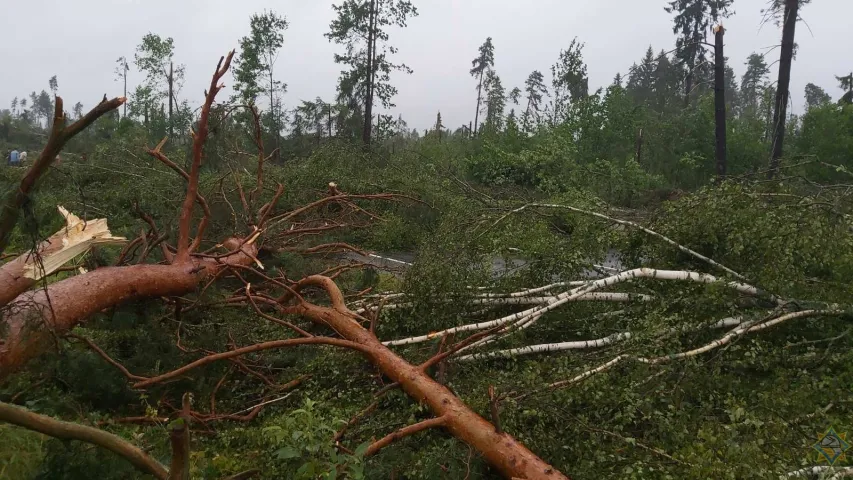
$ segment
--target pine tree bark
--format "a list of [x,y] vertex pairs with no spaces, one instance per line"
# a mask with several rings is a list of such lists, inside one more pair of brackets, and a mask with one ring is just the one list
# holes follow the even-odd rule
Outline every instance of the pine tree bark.
[[[276,109],[275,96],[275,87],[273,73],[272,63],[270,63],[270,67],[268,72],[269,80],[269,88],[270,110],[272,127],[274,130],[274,136],[276,144],[276,157],[280,159],[280,140],[281,128],[279,124],[279,116]],[[269,59],[273,58],[272,52],[268,52]]]
[[725,30],[722,25],[718,25],[715,29],[715,71],[714,90],[715,94],[714,98],[715,108],[715,134],[716,172],[718,179],[722,179],[726,176],[727,166],[726,123],[725,86],[725,63],[723,39]]
[[799,0],[785,0],[785,5],[783,19],[783,28],[777,87],[774,104],[772,146],[768,178],[774,178],[778,172],[783,152],[783,146],[785,134],[787,107],[789,96],[790,75],[792,64],[794,47],[795,29],[798,16]]
[[168,80],[169,109],[168,113],[169,115],[169,133],[170,137],[174,137],[173,111],[173,62],[170,62],[170,66]]
[[478,92],[475,116],[472,135],[476,137],[478,125],[479,112],[480,110],[482,87],[483,79],[483,72],[480,72],[480,76],[478,86]]
[[496,427],[474,411],[445,386],[432,379],[423,368],[410,364],[381,343],[371,332],[353,320],[353,314],[346,307],[342,293],[328,277],[312,276],[301,280],[296,289],[308,285],[321,286],[330,295],[331,307],[324,307],[302,302],[289,310],[320,324],[327,326],[337,332],[344,338],[363,347],[361,351],[384,374],[394,381],[414,400],[428,405],[435,417],[443,419],[442,425],[454,436],[482,453],[488,462],[507,478],[516,478],[528,480],[565,480],[569,478],[548,464],[507,433],[498,431]]
[[[114,306],[136,299],[144,298],[178,296],[192,292],[201,283],[212,278],[229,265],[250,265],[257,254],[256,248],[252,245],[243,245],[240,251],[222,259],[186,260],[167,265],[138,265],[119,267],[105,267],[51,284],[47,290],[41,289],[20,295],[9,305],[0,321],[0,381],[49,347],[55,336],[63,335],[92,315]],[[231,239],[223,243],[226,248],[237,249],[241,240]]]
[[684,101],[685,107],[689,107],[691,98],[691,94],[693,86],[693,70],[694,66],[689,64],[687,74],[685,80],[685,97]]
[[642,151],[644,140],[644,129],[641,127],[638,132],[636,140],[635,149],[635,159],[638,165],[642,165]]
[[376,0],[371,0],[369,8],[368,29],[367,65],[366,80],[365,103],[364,126],[363,125],[362,139],[363,143],[366,147],[370,147],[372,136],[372,119],[373,97],[375,76],[374,72],[376,68],[375,64],[376,38]]

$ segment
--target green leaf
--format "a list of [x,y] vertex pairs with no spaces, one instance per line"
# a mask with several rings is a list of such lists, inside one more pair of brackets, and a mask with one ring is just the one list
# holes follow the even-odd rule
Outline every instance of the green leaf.
[[354,453],[355,457],[363,458],[366,453],[366,452],[370,445],[370,442],[364,442],[357,447]]
[[300,452],[294,448],[288,446],[280,449],[275,452],[275,456],[279,459],[284,460],[300,457]]

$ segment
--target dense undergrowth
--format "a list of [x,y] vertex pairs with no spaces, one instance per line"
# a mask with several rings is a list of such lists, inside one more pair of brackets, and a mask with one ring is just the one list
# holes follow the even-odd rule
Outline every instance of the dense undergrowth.
[[[410,295],[411,305],[384,313],[376,328],[380,340],[394,339],[463,324],[478,309],[464,304],[473,284],[505,291],[579,278],[591,263],[615,251],[626,268],[644,266],[720,273],[644,233],[559,209],[510,210],[530,202],[569,205],[623,218],[629,217],[739,272],[757,286],[802,304],[848,304],[853,295],[850,151],[852,107],[819,106],[804,116],[781,178],[763,182],[766,144],[750,132],[749,117],[733,120],[730,149],[732,178],[712,184],[712,119],[708,100],[676,117],[650,124],[653,112],[631,108],[623,90],[614,88],[593,97],[566,124],[531,135],[488,132],[475,141],[460,136],[391,143],[369,154],[341,139],[329,139],[308,153],[264,166],[267,200],[277,182],[285,187],[279,206],[284,211],[324,195],[332,181],[348,193],[394,192],[407,196],[397,201],[358,202],[378,217],[368,225],[319,236],[316,242],[344,241],[372,251],[412,253],[418,260],[405,271],[352,270],[337,278],[345,292],[398,290]],[[502,404],[501,427],[572,478],[770,478],[815,463],[814,440],[828,428],[853,430],[851,317],[804,319],[744,338],[709,354],[658,366],[627,363],[568,388],[541,390],[548,383],[569,378],[618,354],[663,355],[688,349],[719,337],[715,331],[683,329],[733,315],[755,316],[756,304],[716,285],[638,281],[620,291],[653,295],[652,301],[621,306],[578,302],[545,315],[538,325],[499,342],[499,347],[603,337],[626,330],[635,334],[629,341],[605,348],[448,364],[443,374],[447,385],[475,410],[487,416],[489,385],[504,393],[536,392]],[[346,433],[340,450],[330,440],[343,423],[374,400],[373,394],[388,382],[358,355],[325,347],[303,347],[261,353],[247,358],[278,385],[309,374],[302,384],[248,422],[218,422],[194,426],[192,466],[195,478],[215,478],[258,467],[263,478],[441,479],[498,478],[473,450],[441,431],[428,431],[394,444],[372,458],[363,458],[365,442],[429,416],[429,411],[396,390],[379,399],[379,408]],[[275,395],[275,388],[223,361],[144,392],[131,389],[123,376],[80,342],[57,339],[56,348],[0,386],[0,398],[42,413],[115,431],[165,462],[170,457],[165,423],[127,424],[111,422],[124,417],[167,417],[186,390],[194,392],[198,410],[205,411],[215,390],[217,412],[238,412]],[[140,125],[106,118],[70,146],[64,162],[46,174],[11,242],[21,252],[62,226],[56,204],[88,218],[108,218],[113,234],[134,238],[146,227],[133,210],[136,203],[166,228],[174,228],[184,188],[179,177],[143,153],[155,140]],[[95,316],[74,332],[90,338],[132,372],[146,375],[169,371],[199,356],[192,349],[220,350],[283,337],[282,328],[258,317],[250,307],[213,305],[244,284],[227,278],[199,295],[203,307],[174,316],[174,307],[155,299],[129,303]],[[139,474],[121,459],[88,445],[56,440],[0,424],[0,478],[135,479]],[[214,213],[209,238],[223,238],[247,228],[239,213],[235,181],[252,189],[257,158],[234,152],[230,145],[250,143],[236,128],[213,134],[200,183]],[[296,279],[340,262],[339,257],[304,255],[277,249],[261,253],[266,270]],[[117,248],[101,248],[76,261],[89,270],[116,262]],[[439,345],[437,341],[396,349],[412,362],[429,358]],[[634,157],[635,126],[645,125],[648,144],[641,162]],[[0,168],[4,190],[20,179],[23,169]],[[495,276],[495,259],[511,264],[522,257],[524,262]],[[168,145],[173,159],[186,155],[186,144]],[[491,319],[513,310],[503,306],[485,314]],[[52,275],[50,283],[75,273]],[[618,317],[600,314],[624,308]]]

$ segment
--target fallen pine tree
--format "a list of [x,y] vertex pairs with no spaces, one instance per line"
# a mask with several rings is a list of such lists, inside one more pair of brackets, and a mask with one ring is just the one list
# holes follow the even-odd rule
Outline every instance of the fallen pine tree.
[[[162,237],[152,219],[151,231],[133,243],[159,244],[164,260],[163,264],[143,264],[147,251],[138,256],[139,263],[99,268],[29,291],[34,283],[21,280],[23,269],[15,262],[8,264],[6,302],[3,315],[3,336],[0,345],[0,374],[4,378],[48,349],[53,337],[65,335],[96,313],[139,298],[178,297],[226,275],[256,277],[265,285],[264,293],[256,296],[247,280],[244,295],[229,300],[249,303],[261,312],[258,303],[274,305],[279,315],[297,315],[330,329],[341,337],[318,336],[264,313],[263,317],[290,328],[298,337],[261,343],[206,356],[174,371],[147,378],[128,372],[100,349],[106,360],[120,367],[139,390],[179,376],[202,365],[258,351],[304,345],[330,345],[352,350],[363,355],[414,400],[428,404],[435,418],[401,429],[374,443],[366,452],[372,454],[398,439],[428,428],[443,428],[481,453],[493,466],[509,478],[544,479],[566,478],[507,433],[499,431],[426,373],[429,366],[445,357],[441,354],[419,366],[413,366],[381,344],[374,334],[360,324],[366,320],[346,307],[342,294],[330,277],[315,274],[293,282],[264,275],[258,248],[268,230],[279,228],[287,235],[304,234],[323,226],[299,225],[293,220],[309,210],[330,204],[363,213],[367,212],[351,203],[358,197],[342,193],[331,183],[327,197],[286,212],[276,211],[276,204],[284,188],[280,185],[268,202],[253,212],[253,203],[263,192],[263,164],[266,159],[262,146],[258,115],[254,113],[258,150],[257,185],[248,196],[240,192],[245,217],[253,219],[250,231],[221,241],[219,252],[199,252],[211,215],[208,203],[199,191],[199,175],[209,131],[209,120],[216,95],[222,88],[221,80],[230,67],[233,52],[219,61],[208,90],[193,137],[190,170],[185,172],[162,152],[165,140],[147,153],[171,168],[187,181],[186,194],[179,213],[177,241],[173,248]],[[137,450],[84,428],[72,428],[4,406],[5,420],[49,434],[93,442],[130,459],[134,465],[165,479],[165,470],[150,461],[141,460]],[[77,122],[66,131],[61,101],[57,101],[53,132],[45,151],[31,168],[19,190],[25,196],[54,159],[65,141],[86,126]],[[6,203],[0,234],[5,244],[15,224],[15,214],[25,198],[14,194]],[[328,307],[307,301],[302,291],[308,287],[318,288],[328,294]],[[49,244],[25,255],[51,258],[52,249]],[[305,253],[337,251],[340,245],[304,248]],[[194,205],[200,204],[203,212],[192,238]],[[188,457],[188,452],[173,445],[173,457]],[[395,195],[378,194],[361,198],[392,200]],[[173,466],[173,475],[187,475],[187,469]],[[187,422],[190,414],[186,406],[182,422]],[[102,114],[110,109],[101,107],[95,114]]]

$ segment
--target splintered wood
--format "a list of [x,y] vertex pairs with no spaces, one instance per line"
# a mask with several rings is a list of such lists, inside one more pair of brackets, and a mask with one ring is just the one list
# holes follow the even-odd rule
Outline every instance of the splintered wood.
[[23,269],[24,276],[34,280],[38,280],[54,272],[77,256],[87,253],[95,245],[115,245],[127,243],[127,238],[113,236],[109,230],[106,218],[84,221],[61,206],[57,206],[66,221],[66,225],[52,236],[40,247],[37,256],[30,252]]

